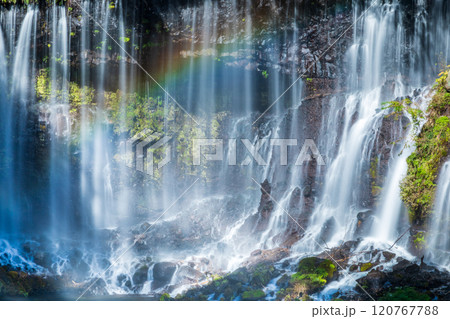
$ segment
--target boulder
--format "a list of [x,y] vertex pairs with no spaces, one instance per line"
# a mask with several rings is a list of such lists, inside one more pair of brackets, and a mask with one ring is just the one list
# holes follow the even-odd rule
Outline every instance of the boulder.
[[264,291],[260,290],[249,290],[251,291],[246,291],[242,293],[242,300],[247,301],[255,301],[264,299],[266,295],[265,295]]
[[371,295],[378,295],[385,288],[385,284],[387,281],[387,275],[383,272],[373,269],[364,277],[357,280],[358,284],[355,289],[363,294],[364,293],[365,293],[362,288],[363,287],[365,291],[366,291]]
[[136,270],[132,277],[133,283],[135,286],[139,286],[144,284],[148,279],[148,274],[149,266],[144,264],[145,265],[139,265]]
[[355,233],[358,237],[359,236],[366,234],[370,229],[372,225],[373,221],[373,214],[374,214],[372,210],[364,210],[366,211],[362,211],[357,214],[357,225]]
[[280,260],[289,256],[289,249],[285,248],[277,248],[269,250],[257,250],[251,253],[251,255],[249,259],[242,264],[249,269],[253,269],[259,265],[264,264],[268,265],[280,261]]
[[335,232],[336,224],[337,224],[335,218],[333,217],[331,217],[323,224],[319,237],[322,241],[326,243],[327,242],[331,239]]
[[394,253],[386,251],[383,251],[382,254],[386,261],[388,262],[392,260],[396,255]]
[[399,257],[398,262],[389,272],[382,272],[380,267],[373,269],[364,277],[357,280],[360,285],[356,287],[356,291],[360,293],[360,298],[364,299],[368,299],[366,292],[376,299],[385,300],[428,300],[432,299],[439,300],[449,300],[450,296],[448,290],[450,280],[450,276],[448,272],[444,272],[423,263],[419,265]]
[[178,269],[177,274],[177,278],[183,283],[193,283],[200,282],[206,279],[206,275],[201,272],[189,266],[185,265],[183,265]]
[[242,267],[236,270],[226,277],[229,281],[240,282],[238,283],[247,284],[250,280],[250,275],[248,271],[245,267]]
[[277,296],[279,299],[292,300],[308,300],[310,299],[309,295],[320,291],[325,285],[334,280],[337,279],[338,275],[337,269],[333,262],[329,260],[315,257],[309,257],[301,260],[298,265],[297,272],[291,276],[289,283],[287,288],[279,292]]
[[0,300],[7,298],[24,298],[34,296],[44,296],[57,293],[61,288],[61,278],[57,277],[49,277],[42,275],[31,275],[21,271],[11,270],[4,266],[0,266]]
[[153,270],[153,278],[152,289],[157,289],[165,286],[169,284],[177,268],[177,264],[170,262],[159,262],[154,265]]

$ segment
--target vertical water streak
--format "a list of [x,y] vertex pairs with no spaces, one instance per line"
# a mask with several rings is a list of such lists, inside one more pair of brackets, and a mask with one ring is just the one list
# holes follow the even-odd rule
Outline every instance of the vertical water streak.
[[112,222],[113,210],[113,198],[111,180],[110,154],[107,134],[108,130],[105,119],[105,100],[104,93],[105,91],[106,69],[109,58],[109,54],[110,43],[108,35],[109,26],[111,21],[111,9],[108,1],[102,1],[97,9],[99,17],[98,21],[102,24],[101,32],[100,53],[100,63],[96,79],[97,97],[97,106],[93,131],[93,143],[92,147],[93,155],[91,166],[92,174],[92,192],[91,209],[93,216],[95,225],[100,228],[110,227]]
[[[121,96],[120,105],[120,109],[125,111],[121,113],[120,124],[119,122],[121,132],[126,132],[126,112],[127,102],[126,97],[128,92],[127,89],[127,72],[126,55],[122,49],[118,49],[120,56],[124,56],[119,60],[119,73],[118,86]],[[118,220],[122,220],[130,209],[129,202],[130,195],[127,186],[127,172],[128,170],[123,164],[120,169],[120,184],[124,185],[117,194],[117,206]],[[117,0],[116,7],[118,10],[119,28],[118,32],[119,40],[126,38],[124,15],[123,0]],[[127,44],[126,42],[122,41],[121,46],[128,51]],[[122,157],[127,155],[122,153]]]
[[[6,52],[5,42],[4,40],[2,24],[3,20],[3,12],[0,12],[0,111],[2,114],[6,114],[9,107],[9,103],[7,93],[7,75]],[[7,122],[3,116],[0,119],[0,189],[7,189],[8,185],[8,181],[6,177],[8,173],[7,162],[6,144],[8,139],[6,129]],[[8,193],[4,191],[0,191],[0,234],[1,234],[10,228],[8,215],[7,211]]]
[[[89,176],[88,172],[89,164],[88,142],[90,130],[89,119],[89,115],[86,92],[83,89],[87,87],[90,73],[87,63],[88,51],[90,48],[90,23],[89,16],[85,13],[82,15],[81,22],[80,50],[79,54],[80,58],[80,87],[82,88],[81,97],[81,111],[80,136],[80,167],[81,165],[80,174],[80,193],[83,200],[83,204],[80,206],[83,211],[89,211],[89,206],[84,203],[87,199],[89,196]],[[83,11],[86,12],[90,12],[91,4],[90,0],[85,0],[82,4]],[[83,223],[88,224],[90,218],[85,217],[89,214],[83,213]]]
[[70,205],[72,193],[71,188],[71,176],[69,141],[71,132],[69,96],[69,24],[66,13],[66,8],[62,6],[58,6],[54,3],[48,17],[48,21],[52,21],[51,34],[52,34],[50,60],[50,80],[51,88],[48,109],[50,116],[49,122],[51,135],[50,142],[50,177],[49,175],[50,217],[51,222],[50,231],[51,238],[55,239],[61,236],[66,236],[70,226],[70,221],[72,216],[71,205]]
[[[31,93],[30,88],[33,81],[32,76],[33,72],[30,70],[31,48],[32,43],[34,19],[36,18],[37,11],[34,7],[30,5],[20,28],[19,36],[15,44],[12,38],[10,45],[12,64],[10,81],[11,81],[10,101],[7,105],[5,115],[6,122],[5,129],[5,134],[6,142],[5,151],[6,157],[9,162],[6,177],[7,184],[10,191],[6,203],[7,214],[10,214],[10,223],[11,228],[10,233],[14,234],[26,224],[22,219],[24,214],[26,203],[26,197],[21,195],[21,188],[24,184],[24,164],[27,154],[26,150],[27,130],[26,132],[28,110],[27,109],[27,103]],[[15,11],[11,18],[15,21]],[[10,36],[15,35],[11,28]]]
[[[364,177],[371,159],[371,153],[376,137],[375,133],[380,127],[383,114],[379,112],[382,100],[382,95],[388,95],[383,91],[382,86],[386,81],[386,66],[395,64],[395,57],[398,56],[397,49],[401,44],[391,40],[393,36],[399,33],[398,26],[394,22],[398,15],[399,5],[398,0],[393,2],[375,6],[359,22],[355,19],[355,29],[362,31],[355,33],[354,43],[347,52],[347,57],[351,72],[348,78],[351,92],[347,94],[343,107],[333,107],[329,108],[327,128],[323,127],[323,137],[322,145],[330,145],[326,149],[326,158],[333,160],[328,164],[324,187],[321,199],[312,216],[309,228],[304,240],[298,245],[298,249],[315,249],[316,242],[329,242],[329,245],[335,245],[344,240],[352,239],[356,220],[356,215],[360,209],[366,209],[363,205],[363,187],[357,187],[358,183],[362,184],[368,182]],[[337,136],[338,144],[337,149],[327,141],[330,136]],[[331,231],[325,231],[324,226],[331,223],[334,227]],[[389,73],[396,76],[401,70],[393,69]],[[400,39],[396,35],[394,39]]]
[[428,236],[429,243],[427,257],[433,262],[450,270],[450,161],[448,161],[442,168],[440,172],[437,190],[437,195],[431,219],[431,225]]

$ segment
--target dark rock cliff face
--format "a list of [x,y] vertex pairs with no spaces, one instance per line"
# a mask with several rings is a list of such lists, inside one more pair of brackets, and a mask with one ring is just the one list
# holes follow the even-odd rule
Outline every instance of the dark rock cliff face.
[[[419,265],[405,260],[400,260],[398,264],[393,267],[392,271],[386,272],[376,269],[372,269],[367,276],[357,280],[359,284],[356,289],[360,294],[361,300],[370,300],[362,287],[373,297],[379,300],[450,300],[450,295],[448,291],[448,283],[450,279],[448,273],[442,272],[437,269],[424,264]],[[400,298],[408,298],[408,294],[411,299],[395,299],[395,297]]]
[[[352,23],[351,0],[331,1],[322,0],[318,1],[276,1],[260,0],[251,2],[249,8],[244,0],[236,1],[234,9],[231,1],[220,1],[213,3],[214,9],[211,13],[217,14],[217,18],[209,20],[210,25],[205,25],[201,14],[205,8],[205,1],[190,1],[174,0],[170,1],[150,0],[143,1],[131,0],[123,2],[125,25],[132,25],[135,36],[134,43],[136,49],[125,46],[132,55],[133,59],[126,55],[107,51],[104,57],[97,49],[84,52],[88,65],[94,68],[105,61],[113,70],[118,68],[119,61],[126,60],[131,66],[137,62],[147,69],[152,70],[158,69],[158,57],[162,57],[171,51],[175,56],[180,55],[187,46],[201,47],[206,41],[210,44],[220,45],[236,41],[249,43],[251,46],[249,62],[247,53],[243,58],[237,58],[233,63],[246,67],[249,63],[261,69],[273,68],[287,74],[292,73],[294,64],[296,71],[311,77],[329,77],[336,78],[345,68],[342,58],[351,37],[351,29],[331,48],[325,52],[326,48],[338,38]],[[80,61],[81,28],[87,21],[82,19],[86,14],[77,2],[65,1],[71,23],[70,29],[73,34],[71,38],[71,78],[77,80]],[[38,24],[38,38],[36,50],[38,58],[48,56],[47,44],[52,35],[51,24],[46,23],[46,11],[50,5],[45,1],[37,1],[41,12]],[[118,13],[112,8],[107,31],[117,40],[118,34],[119,18]],[[87,29],[89,30],[92,44],[102,41],[101,36],[96,30],[101,27],[92,19],[88,19]],[[186,27],[185,16],[193,13],[196,9],[199,13],[197,19],[198,28]],[[248,39],[245,33],[247,15],[252,17],[252,33],[257,35]],[[203,33],[206,28],[215,29],[215,35],[205,39]],[[18,22],[23,18],[26,10],[18,11]],[[298,32],[296,42],[292,42],[293,33]],[[274,56],[278,58],[278,62],[273,63]],[[9,4],[0,4],[0,6],[9,7]],[[36,63],[44,65],[40,59]],[[297,31],[292,28],[294,24]]]

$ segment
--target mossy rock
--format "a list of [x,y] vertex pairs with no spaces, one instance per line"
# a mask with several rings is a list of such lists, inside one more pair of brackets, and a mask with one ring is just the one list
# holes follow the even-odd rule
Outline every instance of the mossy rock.
[[[408,168],[406,176],[401,183],[401,196],[409,210],[411,220],[414,225],[424,225],[432,211],[436,190],[436,186],[439,170],[448,154],[450,146],[450,94],[445,87],[449,77],[449,71],[448,69],[441,73],[434,87],[434,95],[428,107],[426,114],[426,122],[415,139],[415,150],[407,159]],[[414,242],[415,250],[419,252],[423,249],[421,243]]]
[[18,272],[14,271],[10,271],[9,270],[8,275],[12,280],[16,280],[20,277],[19,276]]
[[243,267],[236,270],[226,277],[227,280],[231,281],[238,282],[246,284],[250,281],[250,275],[247,269]]
[[379,300],[382,301],[430,301],[431,299],[432,298],[428,295],[424,293],[419,292],[418,290],[412,287],[405,287],[401,288],[398,288],[383,295]]
[[54,293],[59,289],[56,278],[47,277],[36,275],[30,275],[24,272],[19,271],[9,270],[5,267],[0,267],[0,297],[20,297],[39,296]]
[[261,287],[263,287],[267,285],[274,276],[275,268],[271,265],[258,265],[254,270],[251,275],[251,277],[252,277],[250,282],[252,286]]
[[370,270],[373,266],[373,264],[369,262],[367,263],[365,263],[361,264],[360,269],[361,272],[364,272]]
[[308,296],[321,290],[329,282],[336,278],[337,272],[336,266],[334,265],[332,261],[315,257],[311,257],[300,260],[296,273],[292,275],[289,283],[289,287],[285,290],[285,300],[310,300]]
[[291,276],[287,275],[289,274],[284,274],[276,283],[277,286],[279,287],[286,288],[288,286]]
[[299,264],[297,269],[297,273],[292,276],[295,278],[299,278],[303,276],[305,278],[310,277],[311,279],[316,277],[318,279],[324,280],[324,284],[332,279],[335,275],[337,270],[336,267],[332,261],[315,257],[311,257],[303,259],[299,262]]
[[260,290],[249,290],[251,291],[246,291],[243,293],[242,294],[242,300],[247,301],[255,301],[264,299],[266,295],[265,295],[264,291]]

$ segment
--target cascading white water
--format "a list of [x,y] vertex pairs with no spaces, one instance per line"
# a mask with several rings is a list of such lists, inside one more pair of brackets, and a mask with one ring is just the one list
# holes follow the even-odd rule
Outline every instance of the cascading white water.
[[[333,246],[344,240],[350,240],[353,236],[357,213],[362,209],[361,187],[355,187],[367,171],[367,166],[371,159],[371,151],[376,138],[375,132],[380,128],[383,113],[379,111],[382,101],[384,78],[384,67],[388,62],[392,63],[389,57],[393,57],[397,65],[401,62],[395,60],[401,44],[387,40],[393,38],[398,40],[400,36],[394,36],[403,33],[401,25],[394,23],[400,5],[395,1],[391,4],[384,4],[371,9],[363,18],[359,24],[355,19],[355,29],[361,28],[361,33],[356,32],[353,45],[349,48],[347,57],[350,68],[349,81],[352,92],[347,96],[342,110],[338,105],[330,108],[330,112],[327,117],[329,121],[322,130],[326,133],[323,143],[327,144],[331,132],[340,140],[336,157],[333,157],[334,147],[329,144],[327,158],[333,159],[327,169],[325,185],[320,202],[312,216],[309,228],[304,240],[297,245],[298,249],[304,249],[308,242],[312,242],[313,249],[317,249],[317,243],[328,242],[328,246]],[[323,226],[330,221],[335,225],[330,238],[321,239]],[[401,70],[395,69],[389,72],[395,76]],[[342,113],[344,120],[341,127],[340,120]],[[342,126],[342,137],[338,135]],[[388,55],[381,53],[387,51]]]
[[[36,31],[35,22],[38,12],[32,5],[26,12],[16,42],[12,39],[16,34],[16,11],[1,12],[0,19],[2,26],[0,46],[1,55],[0,60],[1,65],[2,99],[1,103],[3,115],[1,124],[2,168],[4,172],[0,180],[0,186],[2,190],[0,209],[2,213],[2,223],[0,230],[13,237],[19,235],[22,221],[28,212],[25,202],[22,198],[20,189],[23,185],[23,171],[26,158],[24,152],[27,147],[24,142],[27,112],[26,104],[29,96],[33,73],[30,67],[30,62],[34,57],[31,52],[31,48]],[[17,121],[17,117],[23,119],[23,121]],[[2,34],[4,29],[6,33]]]
[[399,220],[401,213],[405,211],[401,199],[399,185],[407,170],[407,165],[406,160],[411,152],[405,149],[402,154],[394,161],[394,165],[387,179],[389,183],[385,185],[382,197],[382,204],[379,210],[378,218],[375,222],[372,232],[374,237],[379,241],[385,243],[394,242],[400,235],[396,230],[399,224]]
[[30,88],[30,85],[32,81],[30,75],[32,74],[29,67],[31,39],[33,35],[32,33],[33,23],[37,12],[32,6],[28,11],[24,19],[17,42],[12,70],[12,77],[13,81],[12,88],[12,94],[18,97],[20,102],[24,103]]
[[[8,111],[5,109],[9,107],[8,95],[7,97],[7,67],[5,58],[6,56],[6,51],[2,27],[1,23],[0,24],[0,109],[3,114],[7,114]],[[0,137],[1,144],[6,146],[8,138],[5,133],[6,123],[3,119],[0,123],[0,129],[2,133]],[[7,229],[5,225],[9,225],[9,219],[3,212],[0,216],[0,233],[2,233]],[[0,195],[0,202],[2,203],[0,206],[0,210],[4,210],[8,205],[4,205],[8,202],[8,197],[6,193],[2,192]],[[3,180],[0,180],[0,187],[2,188],[6,187],[7,179]],[[3,167],[7,164],[5,158],[0,162],[0,166]],[[0,19],[0,22],[3,20],[4,19]]]
[[69,96],[69,45],[69,27],[70,23],[65,8],[54,5],[47,19],[48,23],[52,26],[51,54],[51,58],[49,62],[50,72],[50,82],[51,88],[50,99],[45,111],[49,113],[49,124],[50,130],[53,136],[51,140],[50,187],[49,195],[50,211],[53,236],[57,238],[66,234],[70,228],[70,215],[66,215],[65,209],[70,201],[70,191],[61,193],[61,189],[71,190],[70,182],[72,178],[68,160],[70,152],[68,142],[71,132]]
[[437,195],[433,211],[429,233],[428,255],[427,258],[433,262],[445,268],[450,269],[450,237],[449,233],[450,225],[450,162],[444,163],[444,165],[440,173],[437,189]]
[[[410,85],[420,84],[415,75],[408,84],[402,78],[403,73],[419,68],[431,68],[430,61],[413,59],[414,66],[407,70],[402,60],[404,55],[410,53],[403,45],[406,38],[400,2],[395,1],[374,6],[358,22],[357,18],[364,9],[355,8],[355,23],[354,44],[348,49],[349,77],[348,82],[353,93],[348,94],[343,109],[333,106],[323,129],[326,133],[324,143],[329,142],[327,158],[333,158],[334,148],[331,144],[336,140],[329,138],[336,136],[339,144],[336,158],[328,165],[325,186],[320,201],[312,217],[308,231],[304,239],[296,245],[298,250],[303,251],[313,239],[312,250],[318,249],[324,241],[333,246],[354,237],[357,212],[368,208],[363,206],[362,187],[355,186],[359,183],[368,184],[368,179],[364,180],[364,176],[369,173],[371,159],[378,154],[372,154],[372,150],[378,136],[374,133],[379,131],[386,113],[381,111],[381,103],[412,93],[415,87]],[[392,242],[398,236],[399,218],[404,209],[399,197],[399,185],[406,168],[406,159],[411,150],[404,150],[400,158],[397,152],[392,154],[392,164],[384,184],[384,193],[381,197],[382,205],[376,211],[375,217],[378,222],[373,228],[372,234],[364,234],[372,237],[379,243],[388,241]],[[411,37],[411,42],[418,46],[425,32],[434,37],[438,35],[424,25],[425,29],[417,28]],[[334,228],[331,238],[322,238],[323,225],[329,220],[333,220]],[[442,46],[440,44],[433,48],[427,47],[433,52]],[[341,111],[344,113],[344,123],[340,124]],[[338,133],[342,128],[342,136]],[[448,55],[447,50],[442,53]],[[388,82],[390,87],[387,92]]]
[[[296,0],[285,4],[294,11],[282,15],[275,11],[268,24],[275,27],[290,19],[292,26],[261,40],[251,0],[240,8],[236,0],[223,3],[212,1],[185,7],[164,17],[167,26],[180,22],[188,40],[171,43],[164,53],[166,60],[160,68],[166,73],[158,79],[167,91],[174,94],[193,115],[209,117],[216,111],[225,111],[230,118],[226,132],[229,138],[248,139],[253,148],[266,139],[259,151],[268,165],[260,166],[253,160],[242,162],[250,152],[241,145],[237,166],[228,165],[234,156],[232,143],[225,147],[225,160],[214,173],[214,179],[193,190],[189,197],[156,223],[145,243],[141,244],[142,225],[131,231],[125,227],[141,223],[146,226],[171,205],[185,182],[178,179],[176,173],[164,173],[156,188],[154,181],[140,177],[146,187],[129,183],[130,169],[122,166],[117,170],[116,155],[123,155],[116,148],[103,93],[119,90],[122,95],[135,92],[136,67],[108,36],[109,32],[135,57],[144,46],[138,31],[128,24],[122,1],[81,2],[83,9],[93,15],[101,28],[82,13],[75,22],[65,7],[54,6],[46,11],[51,36],[47,62],[40,63],[39,68],[50,67],[51,97],[46,106],[50,113],[49,209],[51,217],[45,233],[55,242],[55,254],[61,254],[54,268],[58,274],[67,271],[69,255],[57,241],[70,237],[72,223],[80,227],[74,231],[81,259],[88,269],[81,268],[80,280],[102,276],[110,293],[148,293],[152,291],[152,267],[148,268],[145,284],[138,284],[132,275],[147,262],[142,255],[156,252],[156,260],[188,260],[216,255],[213,264],[220,270],[234,270],[253,250],[280,247],[284,242],[291,222],[285,211],[295,211],[294,218],[303,215],[304,194],[310,191],[304,185],[310,174],[307,166],[284,167],[280,162],[280,150],[270,144],[269,139],[281,138],[298,139],[298,149],[308,134],[302,114],[307,103],[301,100],[305,90],[299,80],[282,99],[277,100],[281,93],[299,77],[303,56],[297,56],[302,34]],[[402,61],[409,48],[403,48],[408,40],[419,53],[424,36],[443,41],[427,44],[426,56],[441,50],[448,61],[448,34],[442,14],[431,24],[425,16],[423,2],[419,0],[418,20],[412,36],[408,39],[400,0],[374,6],[360,21],[356,20],[364,8],[354,8],[355,23],[353,43],[347,53],[348,72],[344,97],[334,96],[320,116],[321,128],[319,144],[324,148],[327,167],[319,168],[326,174],[322,192],[318,197],[304,238],[295,245],[294,255],[320,250],[314,241],[332,246],[354,238],[357,212],[371,208],[364,200],[371,160],[378,155],[373,152],[387,111],[380,110],[382,102],[411,94],[414,88],[427,82],[431,60],[413,57],[412,67]],[[31,45],[35,51],[37,10],[31,6],[22,21],[19,37],[15,37],[15,11],[0,14],[0,84],[11,82],[13,97],[25,104],[30,99],[34,68],[30,62]],[[370,233],[361,235],[389,245],[397,236],[403,207],[399,199],[398,185],[405,171],[408,151],[392,150],[379,208],[373,209],[377,222]],[[251,178],[261,182],[267,179],[273,186],[273,195],[277,202],[265,228],[258,233],[254,227],[246,234],[246,221],[256,215],[261,193]],[[98,94],[89,106],[87,96],[81,95],[80,123],[72,122],[69,103],[70,81],[76,81],[82,87],[95,87]],[[5,231],[4,225],[20,225],[20,211],[10,218],[10,211],[18,212],[16,186],[8,195],[1,194],[1,231]],[[70,135],[75,135],[79,125],[79,170],[71,167]],[[7,156],[14,157],[16,148],[8,139],[13,135],[11,126],[2,136]],[[12,117],[10,101],[2,98],[11,92],[0,85],[0,106]],[[273,109],[255,125],[253,110],[266,108],[274,101]],[[433,221],[444,219],[448,202],[437,200],[438,213]],[[157,91],[167,117],[171,100],[166,92]],[[120,255],[133,242],[146,247],[141,251],[134,249]],[[13,181],[13,175],[0,179],[2,189]],[[8,51],[14,51],[12,68],[5,63]],[[193,229],[192,246],[183,246],[189,232]],[[155,85],[148,81],[146,95],[155,94]],[[127,123],[124,115],[118,125],[124,133]],[[79,35],[72,34],[71,26],[81,24]],[[236,22],[229,27],[221,25],[230,17]],[[79,52],[73,56],[74,39],[78,40]],[[143,192],[141,202],[135,204],[133,196]],[[267,55],[266,61],[256,54],[257,50]],[[127,109],[126,101],[120,100],[120,109]],[[333,230],[325,235],[324,225],[328,225]],[[291,209],[293,197],[301,200]],[[406,74],[418,81],[405,81]],[[79,72],[70,69],[79,62]],[[439,190],[448,188],[441,180]],[[106,265],[112,265],[108,272],[103,274]],[[10,124],[2,119],[2,129]],[[144,208],[136,215],[135,207]],[[443,3],[436,0],[436,8]]]

